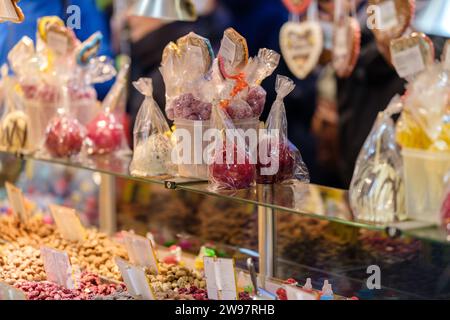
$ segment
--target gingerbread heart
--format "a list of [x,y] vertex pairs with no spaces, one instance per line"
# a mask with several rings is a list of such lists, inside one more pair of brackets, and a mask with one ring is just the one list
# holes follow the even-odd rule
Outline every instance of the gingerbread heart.
[[377,41],[381,41],[389,43],[390,40],[400,37],[403,34],[410,24],[413,18],[415,10],[415,0],[369,0],[369,4],[368,11],[369,15],[368,26],[372,29]]
[[24,16],[22,11],[18,5],[16,4],[20,1],[18,0],[5,0],[0,2],[0,22],[5,21],[10,21],[14,23],[20,23],[24,20]]
[[361,31],[359,23],[357,19],[353,17],[348,16],[336,22],[335,21],[333,35],[332,64],[338,77],[344,78],[350,76],[356,65],[359,56],[361,43]]
[[287,9],[292,13],[297,15],[302,13],[306,11],[306,10],[309,6],[311,4],[312,0],[283,0],[283,2]]
[[280,34],[280,43],[281,51],[289,69],[297,78],[302,79],[306,78],[310,72],[314,69],[318,62],[323,49],[324,42],[322,29],[319,23],[315,21],[306,21],[301,23],[291,22],[287,22],[282,28]]

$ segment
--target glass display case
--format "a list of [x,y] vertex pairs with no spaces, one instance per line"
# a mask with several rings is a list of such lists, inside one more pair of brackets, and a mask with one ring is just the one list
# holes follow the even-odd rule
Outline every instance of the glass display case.
[[356,219],[350,208],[346,191],[310,184],[297,183],[272,186],[259,185],[251,189],[234,192],[210,191],[207,181],[179,178],[170,178],[162,180],[137,178],[128,174],[130,158],[92,157],[87,163],[53,159],[35,155],[2,153],[3,180],[11,180],[11,170],[21,171],[13,158],[27,162],[44,163],[73,170],[91,172],[98,181],[98,222],[101,230],[111,234],[119,230],[133,230],[140,234],[152,233],[159,244],[168,246],[174,243],[180,244],[186,252],[197,254],[200,247],[206,243],[216,248],[221,254],[234,257],[238,266],[245,267],[245,259],[250,256],[259,259],[258,269],[262,280],[269,278],[287,279],[292,277],[302,284],[309,276],[315,288],[321,288],[324,280],[329,280],[336,294],[347,297],[355,296],[361,299],[450,299],[450,238],[445,229],[415,220],[385,225],[370,224]]

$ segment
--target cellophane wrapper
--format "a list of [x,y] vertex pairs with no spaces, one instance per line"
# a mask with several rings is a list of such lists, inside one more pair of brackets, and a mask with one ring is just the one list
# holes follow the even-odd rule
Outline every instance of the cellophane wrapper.
[[445,189],[444,188],[444,193],[441,210],[441,218],[442,224],[446,229],[449,234],[450,234],[450,173],[448,173],[444,179]]
[[30,143],[29,138],[30,120],[28,115],[24,112],[23,99],[17,89],[17,79],[8,75],[8,69],[5,64],[1,69],[1,84],[3,96],[2,101],[2,111],[0,131],[0,145],[1,149],[13,152],[22,151],[26,151],[28,148]]
[[113,86],[104,100],[102,106],[102,110],[98,113],[94,119],[90,121],[86,127],[87,131],[87,154],[94,155],[116,154],[120,156],[131,154],[131,150],[127,140],[123,121],[119,117],[116,111],[119,104],[126,98],[127,92],[127,78],[129,67],[128,63],[121,68]]
[[295,88],[294,82],[290,79],[286,77],[278,75],[276,81],[276,86],[277,98],[273,104],[267,120],[265,134],[259,139],[258,152],[258,162],[256,170],[257,182],[263,184],[279,183],[294,179],[304,182],[309,182],[309,172],[303,160],[300,151],[288,140],[288,126],[285,107],[283,99]]
[[405,219],[405,193],[403,173],[403,163],[399,147],[395,140],[395,126],[391,116],[402,111],[403,105],[399,97],[395,96],[385,111],[379,114],[371,131],[363,146],[357,159],[349,191],[350,197],[350,205],[356,217],[360,220],[383,224]]
[[255,156],[249,151],[244,137],[241,132],[237,130],[223,107],[218,104],[213,107],[211,122],[215,134],[214,141],[211,145],[213,147],[207,151],[209,155],[208,164],[208,172],[210,187],[213,190],[236,190],[248,188],[254,185],[255,177],[255,164],[256,160],[250,157]]
[[133,158],[130,167],[130,171],[133,176],[150,177],[163,176],[173,172],[173,167],[171,159],[171,155],[173,147],[170,137],[170,129],[164,116],[159,107],[153,98],[153,89],[152,80],[147,78],[142,78],[138,81],[133,83],[135,88],[146,97],[142,104],[138,113],[134,127],[134,149]]
[[60,106],[57,113],[50,121],[46,129],[45,148],[49,155],[56,158],[69,158],[78,155],[82,150],[86,133],[85,128],[70,111],[70,106],[71,98],[69,89],[67,84],[63,84],[60,96]]
[[403,147],[426,150],[437,151],[450,151],[450,89],[450,79],[448,74],[440,63],[436,63],[423,72],[410,82],[407,88],[404,111],[402,113],[396,132],[398,143]]

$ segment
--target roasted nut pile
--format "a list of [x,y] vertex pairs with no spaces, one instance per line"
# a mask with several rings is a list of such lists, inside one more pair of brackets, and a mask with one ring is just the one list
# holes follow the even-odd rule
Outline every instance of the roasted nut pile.
[[153,288],[156,293],[161,292],[165,292],[182,288],[187,288],[193,286],[200,288],[206,288],[206,281],[200,274],[185,267],[180,266],[176,265],[169,265],[162,263],[160,265],[160,272],[158,275],[148,274],[148,278]]
[[42,216],[37,215],[32,217],[25,223],[20,222],[20,220],[14,216],[4,216],[0,217],[0,239],[10,242],[16,241],[21,238],[28,239],[28,244],[34,246],[39,246],[41,240],[55,233],[56,231],[55,226],[44,223]]
[[134,297],[127,292],[119,289],[119,290],[114,293],[110,295],[105,296],[99,295],[93,297],[92,300],[135,300]]
[[24,291],[29,300],[91,300],[98,296],[106,296],[111,295],[118,291],[123,293],[124,289],[124,285],[122,284],[104,283],[102,279],[95,275],[90,273],[83,273],[79,280],[79,288],[71,290],[46,281],[42,282],[38,282],[22,281],[17,283],[16,287]]
[[8,284],[13,285],[19,280],[36,281],[41,281],[46,279],[46,275],[44,270],[43,263],[40,257],[40,251],[30,246],[15,244],[6,244],[0,248],[0,280]]
[[90,228],[87,232],[87,239],[83,242],[79,242],[69,241],[61,238],[58,233],[44,239],[43,241],[46,246],[66,251],[69,255],[73,265],[77,265],[81,268],[99,275],[115,280],[120,280],[121,278],[119,270],[114,261],[114,257],[120,257],[126,259],[127,255],[125,250],[121,245],[116,243],[104,234]]

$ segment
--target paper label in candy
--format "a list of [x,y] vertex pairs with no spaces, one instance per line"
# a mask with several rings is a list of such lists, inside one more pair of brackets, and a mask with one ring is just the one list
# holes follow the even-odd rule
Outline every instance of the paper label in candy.
[[49,31],[47,35],[47,45],[52,49],[59,55],[63,55],[67,54],[69,46],[69,39],[63,34],[56,32],[53,31]]
[[227,36],[224,36],[221,45],[219,55],[220,55],[227,61],[234,65],[236,58],[237,52],[237,47],[235,43]]
[[390,0],[391,1],[385,1],[378,4],[379,11],[378,23],[377,27],[382,30],[386,30],[397,26],[399,23],[397,16],[397,12],[396,7],[394,1]]
[[24,292],[16,288],[5,283],[0,283],[0,301],[21,300],[26,300],[26,297]]
[[424,59],[421,53],[419,45],[418,45],[393,53],[392,57],[392,61],[395,68],[400,77],[405,78],[417,74],[425,69]]
[[15,2],[12,0],[4,0],[0,1],[0,21],[2,20],[19,21],[20,19]]
[[116,258],[115,260],[118,267],[120,271],[127,288],[127,291],[137,299],[146,300],[156,300],[155,296],[147,277],[143,268],[127,263],[126,261],[120,258]]
[[157,274],[159,273],[159,270],[155,251],[152,244],[150,240],[144,237],[130,233],[126,233],[124,239],[125,246],[130,260],[133,264],[149,269],[152,273]]
[[443,63],[445,70],[446,70],[450,71],[450,40],[447,40],[445,47],[443,59]]
[[7,192],[9,203],[13,211],[14,215],[15,215],[21,220],[19,221],[25,222],[29,219],[30,215],[30,213],[25,204],[25,199],[23,195],[21,190],[13,185],[13,184],[6,182],[5,184]]
[[72,241],[84,241],[86,238],[86,231],[82,224],[78,215],[77,214],[75,209],[55,205],[51,205],[50,208],[52,215],[58,230],[64,239]]
[[44,266],[45,272],[46,272],[47,280],[69,289],[75,289],[75,283],[73,275],[72,268],[69,257],[67,252],[47,247],[41,247],[40,251]]
[[335,37],[334,50],[334,54],[338,56],[343,56],[349,54],[349,47],[348,40],[349,42],[348,35],[348,29],[346,25],[337,26],[337,28]]
[[286,291],[287,299],[290,300],[318,300],[318,296],[312,292],[308,292],[304,290],[293,285],[285,285],[283,286]]
[[210,257],[204,257],[204,269],[207,286],[208,298],[214,300],[238,300],[237,289],[237,282],[234,263],[233,259],[218,258]]

